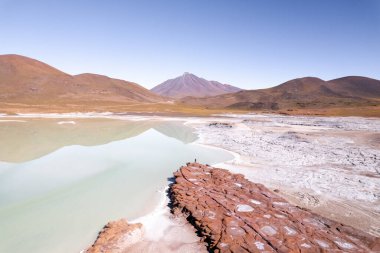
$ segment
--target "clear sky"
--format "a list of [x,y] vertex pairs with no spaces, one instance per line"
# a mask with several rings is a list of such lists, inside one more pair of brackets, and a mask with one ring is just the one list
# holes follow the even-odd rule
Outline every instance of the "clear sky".
[[62,1],[0,0],[0,54],[20,54],[40,60],[70,74],[77,74],[87,72],[96,73],[136,82],[148,88],[188,71],[199,76],[248,89],[253,89],[273,86],[294,78],[306,76],[316,76],[326,80],[349,75],[361,75],[380,79],[380,0],[264,0],[260,1],[184,0],[146,0],[127,1],[67,0]]

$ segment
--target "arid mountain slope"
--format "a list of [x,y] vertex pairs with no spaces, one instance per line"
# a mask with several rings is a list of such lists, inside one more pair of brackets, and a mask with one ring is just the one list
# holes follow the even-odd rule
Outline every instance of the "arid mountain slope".
[[[294,79],[272,88],[257,90],[242,90],[232,86],[221,84],[215,81],[208,81],[188,73],[157,86],[150,91],[137,84],[100,75],[90,74],[70,75],[39,61],[27,57],[16,55],[0,55],[0,113],[43,112],[75,112],[102,111],[165,114],[176,114],[207,115],[219,112],[249,110],[266,111],[271,110],[296,114],[351,115],[376,116],[380,115],[380,81],[366,77],[352,76],[326,81],[313,77]],[[171,101],[167,97],[175,98],[176,102]]]
[[239,109],[272,109],[311,108],[341,107],[356,106],[370,106],[380,104],[380,81],[364,77],[345,77],[329,81],[325,81],[314,77],[306,77],[304,78],[294,79],[272,88],[257,90],[240,91],[236,93],[220,95],[207,98],[197,98],[191,97],[183,98],[181,102],[188,105],[199,105],[211,108],[216,108],[221,107]]
[[22,56],[16,55],[0,55],[0,99],[2,102],[31,104],[50,103],[53,101],[56,103],[62,102],[73,103],[90,103],[98,101],[103,101],[123,103],[133,103],[156,102],[162,101],[161,97],[134,83],[93,74],[84,74],[72,76],[56,69],[46,64],[36,60]]
[[355,76],[346,77],[335,79],[328,82],[330,89],[345,96],[359,97],[368,98],[373,98],[380,99],[380,80],[377,80],[365,77]]
[[229,85],[220,83],[216,81],[210,81],[200,78],[193,74],[185,72],[183,75],[173,79],[168,80],[162,83],[151,89],[151,91],[159,95],[169,97],[176,98],[180,98],[188,96],[199,97],[203,97],[212,96],[229,93],[240,91],[242,89]]

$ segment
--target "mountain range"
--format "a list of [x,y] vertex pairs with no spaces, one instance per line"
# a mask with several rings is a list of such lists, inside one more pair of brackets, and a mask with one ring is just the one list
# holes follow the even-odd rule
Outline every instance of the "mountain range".
[[143,103],[162,102],[163,98],[151,92],[145,88],[135,83],[111,78],[105,76],[94,74],[90,74],[70,75],[37,60],[17,55],[0,55],[0,101],[30,104],[47,103],[59,103],[63,102],[72,103],[88,103],[92,101],[122,103]]
[[196,97],[204,97],[213,96],[230,93],[236,92],[241,90],[241,89],[227,84],[223,84],[216,81],[209,81],[187,72],[183,73],[185,74],[173,79],[170,79],[158,85],[151,89],[151,91],[159,95],[167,97],[177,98],[181,98],[189,96]]
[[315,77],[309,77],[294,79],[274,87],[266,89],[254,90],[246,90],[233,93],[204,98],[198,98],[190,97],[182,99],[181,102],[187,105],[191,105],[204,106],[210,108],[222,108],[252,110],[256,110],[269,109],[274,110],[300,108],[319,108],[338,107],[361,106],[375,106],[380,104],[380,81],[366,77],[354,76],[349,76],[328,81],[323,80]]
[[[186,73],[176,78],[168,80],[149,90],[135,83],[90,73],[75,75],[70,75],[35,59],[17,55],[0,55],[0,112],[14,112],[18,111],[29,112],[33,107],[33,111],[107,111],[163,113],[206,114],[229,111],[268,111],[287,112],[306,109],[313,110],[336,108],[345,108],[347,114],[380,116],[380,80],[357,76],[349,76],[327,81],[314,77],[306,77],[291,80],[271,88],[255,90],[245,90],[215,81],[208,81],[193,74]],[[355,112],[360,108],[361,112]]]

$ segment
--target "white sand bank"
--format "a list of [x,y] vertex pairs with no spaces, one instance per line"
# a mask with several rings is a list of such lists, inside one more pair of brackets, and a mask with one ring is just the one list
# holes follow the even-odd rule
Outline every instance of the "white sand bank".
[[[344,118],[295,117],[272,115],[233,115],[233,117],[193,120],[186,124],[195,127],[200,137],[198,143],[222,148],[233,152],[235,160],[216,165],[219,167],[226,168],[234,172],[244,174],[250,181],[261,183],[272,189],[278,189],[280,194],[295,204],[308,208],[322,215],[363,230],[379,237],[380,233],[380,177],[379,173],[380,163],[380,119],[352,117]],[[231,124],[226,126],[221,124],[217,125],[209,125],[216,122],[221,122]]]
[[161,198],[158,205],[156,207],[152,212],[144,216],[131,221],[130,223],[143,223],[143,238],[139,241],[127,249],[126,252],[133,253],[147,252],[148,253],[152,252],[185,253],[207,252],[205,246],[199,242],[199,238],[197,236],[194,228],[182,217],[175,217],[171,215],[168,205],[170,200],[167,194],[168,187],[161,191]]

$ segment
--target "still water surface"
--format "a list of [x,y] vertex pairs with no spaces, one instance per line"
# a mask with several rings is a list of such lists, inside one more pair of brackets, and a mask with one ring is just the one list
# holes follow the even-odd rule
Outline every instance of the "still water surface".
[[22,253],[26,252],[43,253],[57,253],[78,252],[92,242],[103,225],[109,221],[125,217],[130,220],[149,212],[154,207],[157,191],[163,189],[172,173],[182,165],[197,158],[200,162],[212,164],[232,159],[230,154],[221,150],[207,148],[190,143],[197,139],[191,128],[184,126],[181,122],[145,121],[135,121],[104,119],[23,119],[23,121],[8,121],[0,120],[0,252]]

